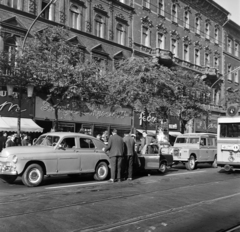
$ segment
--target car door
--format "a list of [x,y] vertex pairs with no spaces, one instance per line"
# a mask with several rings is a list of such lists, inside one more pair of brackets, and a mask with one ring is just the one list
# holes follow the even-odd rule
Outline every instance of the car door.
[[215,139],[217,138],[213,137],[209,137],[208,140],[208,146],[209,148],[208,153],[209,157],[209,161],[214,161],[214,158],[217,152],[216,153]]
[[200,140],[200,145],[199,154],[198,161],[208,161],[209,159],[208,149],[207,137],[201,137]]
[[63,173],[61,174],[68,173],[79,173],[80,171],[80,157],[78,153],[76,152],[77,150],[77,144],[76,137],[72,136],[70,137],[66,137],[60,142],[60,146],[58,148],[58,173]]
[[78,155],[79,153],[80,161],[80,171],[84,173],[93,172],[95,172],[95,168],[100,158],[101,154],[99,151],[99,149],[95,146],[92,138],[88,137],[79,137],[78,139],[79,147],[77,150]]
[[145,169],[158,169],[159,167],[159,163],[160,157],[159,152],[159,148],[157,144],[153,144],[155,145],[147,145],[146,152],[144,156],[145,164]]

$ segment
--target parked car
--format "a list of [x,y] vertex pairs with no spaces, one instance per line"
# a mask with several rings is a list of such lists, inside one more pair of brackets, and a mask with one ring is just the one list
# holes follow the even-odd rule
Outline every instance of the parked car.
[[137,153],[140,165],[140,169],[147,170],[156,170],[160,172],[160,173],[164,173],[167,171],[167,167],[171,167],[173,163],[173,146],[172,148],[168,142],[160,144],[155,143],[151,144],[146,144],[141,151],[138,148]]
[[176,164],[180,162],[183,163],[188,170],[194,170],[197,166],[198,163],[208,163],[212,165],[213,167],[217,167],[217,138],[216,134],[206,133],[186,133],[188,134],[183,134],[178,136],[174,144],[174,147],[179,149],[179,153],[174,154],[173,159]]
[[101,149],[106,146],[103,142],[91,136],[79,133],[61,132],[52,132],[41,135],[34,144],[33,146],[15,147],[11,147],[3,149],[0,155],[0,178],[9,183],[13,183],[19,175],[21,177],[23,182],[26,186],[33,187],[37,186],[41,184],[45,175],[63,175],[61,174],[74,175],[84,173],[93,173],[95,179],[101,181],[109,177],[109,166],[110,164],[108,156]]

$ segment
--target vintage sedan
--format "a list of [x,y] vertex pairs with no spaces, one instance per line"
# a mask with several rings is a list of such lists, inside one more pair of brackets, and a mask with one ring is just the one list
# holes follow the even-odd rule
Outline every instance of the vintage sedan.
[[156,170],[161,173],[165,173],[167,170],[167,168],[172,166],[173,162],[173,154],[174,150],[167,141],[166,143],[156,144],[158,143],[147,144],[144,146],[142,150],[137,152],[139,161],[140,161],[140,168],[146,170]]
[[79,133],[63,132],[52,132],[41,135],[34,144],[33,146],[19,147],[11,147],[3,149],[0,155],[0,178],[9,183],[13,183],[19,175],[21,177],[23,182],[26,186],[33,187],[37,186],[41,184],[45,175],[49,176],[54,175],[61,175],[66,174],[71,176],[83,173],[93,173],[94,179],[101,181],[109,177],[109,166],[110,164],[108,156],[101,150],[105,146],[103,142],[91,136]]

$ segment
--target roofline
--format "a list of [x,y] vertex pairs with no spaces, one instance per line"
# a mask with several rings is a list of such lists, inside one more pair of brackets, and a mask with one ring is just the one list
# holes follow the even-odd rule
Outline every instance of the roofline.
[[230,12],[229,12],[224,8],[214,1],[212,0],[207,0],[207,2],[208,2],[214,6],[228,15],[231,15]]

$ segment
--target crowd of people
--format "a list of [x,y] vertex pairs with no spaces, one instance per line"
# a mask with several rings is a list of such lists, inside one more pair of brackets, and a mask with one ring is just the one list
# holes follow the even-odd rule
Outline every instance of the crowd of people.
[[31,146],[31,141],[30,137],[26,134],[22,134],[19,136],[18,137],[17,133],[11,134],[7,134],[7,132],[2,132],[4,133],[0,134],[0,153],[4,147],[5,148],[15,146]]

